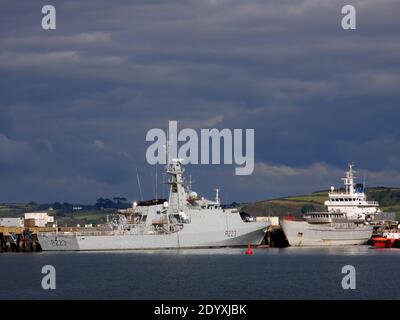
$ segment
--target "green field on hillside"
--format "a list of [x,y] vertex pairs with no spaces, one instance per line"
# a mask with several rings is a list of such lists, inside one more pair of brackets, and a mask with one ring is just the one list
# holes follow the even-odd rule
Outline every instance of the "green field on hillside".
[[297,201],[310,203],[314,203],[318,204],[323,205],[326,200],[328,200],[328,198],[327,194],[316,195],[312,194],[311,195],[301,196],[295,196],[291,197],[283,198],[283,200],[293,201]]

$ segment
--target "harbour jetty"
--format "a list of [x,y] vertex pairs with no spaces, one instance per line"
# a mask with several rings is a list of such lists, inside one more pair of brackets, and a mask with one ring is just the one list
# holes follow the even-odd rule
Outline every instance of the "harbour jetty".
[[18,227],[0,227],[0,252],[37,252],[41,251],[41,247],[37,237],[38,230],[34,228],[27,229]]
[[39,232],[50,232],[55,230],[54,217],[49,215],[45,212],[29,212],[24,214],[24,217],[18,217],[0,218],[0,252],[37,252],[42,250],[37,236]]

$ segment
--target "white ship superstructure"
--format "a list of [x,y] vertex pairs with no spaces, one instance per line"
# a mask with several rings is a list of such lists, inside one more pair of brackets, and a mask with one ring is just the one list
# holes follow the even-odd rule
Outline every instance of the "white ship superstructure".
[[188,187],[184,181],[181,159],[175,159],[168,165],[167,170],[169,176],[170,194],[168,202],[160,199],[155,199],[151,201],[134,203],[130,215],[118,215],[102,230],[75,232],[38,233],[38,239],[43,250],[116,250],[139,249],[190,248],[222,247],[233,246],[245,246],[249,243],[253,245],[259,245],[264,237],[266,229],[270,223],[264,222],[247,221],[242,219],[237,209],[225,209],[221,207],[218,192],[215,201],[208,200],[199,196]]
[[372,235],[373,229],[368,223],[375,219],[376,214],[381,213],[378,202],[372,201],[368,201],[364,189],[364,185],[356,185],[354,175],[353,164],[350,164],[345,178],[343,178],[345,189],[337,191],[332,186],[329,195],[329,200],[325,201],[326,212],[310,212],[305,215],[303,221],[283,220],[280,223],[288,241],[291,246],[323,246],[354,245],[365,244]]
[[364,184],[360,185],[361,184],[356,185],[353,167],[353,164],[349,164],[349,168],[346,173],[346,177],[342,178],[345,188],[344,190],[336,190],[333,186],[328,194],[329,200],[325,201],[325,205],[327,208],[328,212],[345,213],[349,219],[358,220],[365,220],[369,222],[373,220],[376,215],[382,212],[377,201],[369,201],[368,202]]

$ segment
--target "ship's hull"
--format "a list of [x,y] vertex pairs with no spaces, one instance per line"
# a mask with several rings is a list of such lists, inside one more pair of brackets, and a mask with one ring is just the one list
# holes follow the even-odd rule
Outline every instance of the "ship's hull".
[[63,233],[53,234],[38,234],[39,243],[44,251],[84,251],[125,250],[156,249],[204,248],[217,247],[226,247],[245,246],[249,243],[252,245],[259,245],[262,241],[265,235],[265,230],[268,224],[264,223],[242,223],[245,225],[238,229],[234,229],[235,233],[227,232],[223,229],[207,231],[196,228],[187,228],[175,233],[167,234],[136,234],[114,235],[80,235]]
[[283,220],[280,222],[282,229],[285,234],[288,241],[291,246],[333,246],[356,245],[361,245],[366,243],[372,235],[373,227],[369,226],[364,226],[342,227],[338,226],[334,227],[327,225],[320,225],[307,223],[306,221],[297,221]]

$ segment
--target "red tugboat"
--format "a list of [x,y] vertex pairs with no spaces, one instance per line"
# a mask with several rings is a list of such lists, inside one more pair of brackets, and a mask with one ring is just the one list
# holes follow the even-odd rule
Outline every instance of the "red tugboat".
[[398,228],[397,230],[391,231],[391,230],[383,232],[381,236],[375,236],[370,239],[370,242],[372,246],[379,248],[400,248],[400,231]]

